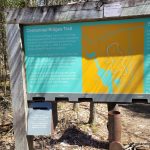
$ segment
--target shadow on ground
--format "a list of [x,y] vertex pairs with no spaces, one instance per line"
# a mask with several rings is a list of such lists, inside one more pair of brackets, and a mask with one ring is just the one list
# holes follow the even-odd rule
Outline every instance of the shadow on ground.
[[6,141],[0,141],[0,150],[14,150],[15,149],[14,144],[15,143],[11,143],[7,142],[6,144]]
[[108,142],[104,141],[99,141],[95,139],[94,140],[91,136],[77,128],[76,126],[72,126],[74,127],[70,127],[64,131],[63,135],[58,139],[52,139],[50,142],[50,144],[55,145],[57,144],[65,141],[67,144],[72,145],[84,146],[88,146],[93,148],[104,149],[108,149]]
[[139,116],[147,118],[150,118],[150,104],[131,104],[125,105],[127,104],[123,105],[120,105],[120,106],[130,110],[139,114],[137,115]]

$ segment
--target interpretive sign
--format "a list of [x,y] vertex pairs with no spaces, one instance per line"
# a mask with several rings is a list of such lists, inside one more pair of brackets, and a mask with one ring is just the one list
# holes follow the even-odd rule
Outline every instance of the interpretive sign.
[[150,40],[150,21],[149,17],[144,19],[130,19],[110,21],[104,21],[86,22],[63,24],[30,25],[23,26],[25,57],[25,61],[27,89],[27,93],[65,93],[110,94],[149,94],[150,92]]
[[[99,102],[103,102],[108,104],[108,110],[112,111],[117,103],[146,102],[150,103],[150,49],[150,22],[149,5],[146,1],[134,2],[127,0],[126,2],[122,1],[116,3],[112,2],[108,4],[103,4],[92,1],[62,6],[58,6],[10,9],[5,10],[7,46],[8,61],[10,72],[10,77],[12,101],[13,117],[13,125],[16,150],[28,150],[33,149],[33,135],[50,135],[55,128],[58,122],[57,107],[58,100],[68,100],[74,102],[88,101]],[[118,116],[117,121],[116,127],[119,127]],[[115,129],[111,131],[114,133]]]
[[31,103],[29,108],[28,109],[28,127],[27,134],[30,135],[37,135],[35,136],[44,135],[50,135],[52,130],[51,122],[52,118],[52,108],[51,103],[47,102],[34,102],[32,103]]

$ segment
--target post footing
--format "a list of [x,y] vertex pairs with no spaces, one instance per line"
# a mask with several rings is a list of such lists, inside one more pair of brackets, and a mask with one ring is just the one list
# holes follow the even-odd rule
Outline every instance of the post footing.
[[109,146],[109,150],[123,150],[123,147],[120,142],[114,141],[115,142],[111,142]]

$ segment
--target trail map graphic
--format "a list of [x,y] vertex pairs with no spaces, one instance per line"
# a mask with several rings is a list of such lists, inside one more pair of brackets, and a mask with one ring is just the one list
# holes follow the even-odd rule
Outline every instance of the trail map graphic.
[[107,93],[111,94],[116,93],[143,93],[143,79],[144,73],[143,75],[144,65],[144,23],[138,23],[110,24],[103,25],[87,26],[82,27],[82,35],[83,49],[82,47],[83,55],[82,65],[83,69],[83,91],[89,93]]

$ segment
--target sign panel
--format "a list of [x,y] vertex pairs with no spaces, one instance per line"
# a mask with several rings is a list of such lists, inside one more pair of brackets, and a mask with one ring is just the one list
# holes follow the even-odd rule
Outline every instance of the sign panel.
[[32,102],[29,108],[28,109],[28,123],[27,134],[29,135],[33,135],[37,136],[42,135],[47,135],[47,136],[51,134],[52,128],[52,108],[51,103],[47,102]]
[[36,25],[29,25],[23,26],[25,57],[26,78],[27,86],[27,93],[75,93],[86,94],[84,93],[93,94],[150,94],[150,27],[150,18],[144,18],[142,19],[133,19],[109,21],[82,22],[78,23],[58,24]]

